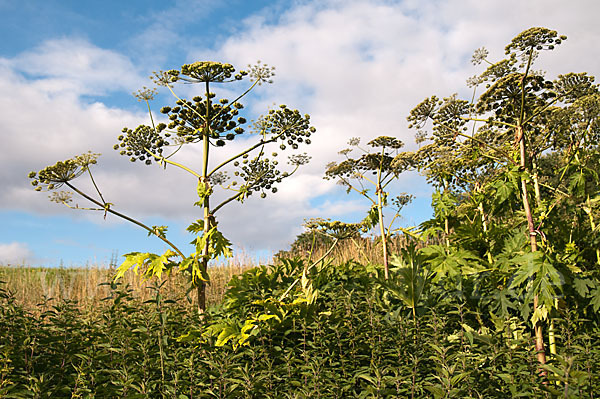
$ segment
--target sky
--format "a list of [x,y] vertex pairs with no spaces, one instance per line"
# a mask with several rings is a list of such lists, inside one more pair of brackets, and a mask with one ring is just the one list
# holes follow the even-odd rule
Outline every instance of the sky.
[[[229,204],[218,215],[219,227],[238,253],[264,259],[281,249],[286,249],[303,230],[304,219],[319,217],[354,222],[361,220],[369,207],[368,201],[346,193],[345,188],[323,179],[327,163],[344,159],[337,152],[347,147],[349,138],[360,137],[363,144],[380,135],[394,136],[405,142],[405,150],[415,150],[414,131],[408,129],[406,116],[421,100],[432,95],[443,97],[455,94],[469,99],[466,79],[483,71],[469,62],[474,50],[486,46],[493,61],[502,59],[504,46],[522,30],[541,25],[568,36],[568,40],[553,52],[541,54],[536,66],[551,79],[562,73],[585,71],[594,76],[600,72],[600,29],[596,21],[600,10],[599,1],[512,0],[494,1],[468,0],[344,0],[288,1],[236,0],[221,2],[202,0],[174,1],[114,1],[92,2],[50,0],[35,2],[0,0],[0,124],[0,264],[43,266],[87,266],[119,263],[122,255],[131,252],[163,252],[165,245],[134,225],[102,212],[76,210],[48,201],[48,193],[33,191],[27,173],[89,151],[102,154],[92,172],[104,197],[117,210],[150,225],[169,225],[168,237],[182,249],[194,238],[184,228],[199,217],[195,178],[178,169],[132,163],[112,149],[122,128],[150,124],[146,106],[130,94],[153,83],[148,79],[153,71],[174,69],[196,61],[229,62],[239,70],[259,61],[277,67],[273,84],[259,86],[243,101],[248,119],[254,119],[282,103],[311,115],[311,123],[317,130],[310,146],[299,148],[313,159],[280,185],[277,194]],[[431,189],[416,171],[401,175],[389,189],[392,197],[406,191],[416,197],[404,210],[398,226],[414,226],[431,217]],[[177,161],[199,169],[200,149],[189,147],[182,150]],[[173,104],[175,99],[162,89],[150,106],[158,119],[160,106]],[[212,162],[223,160],[228,151],[242,150],[255,136],[229,144]],[[245,86],[241,84],[215,89],[218,97],[230,98]],[[177,94],[189,98],[202,91],[195,86],[176,86]],[[93,189],[83,176],[72,183],[85,190]],[[85,199],[73,197],[79,207],[90,207]]]

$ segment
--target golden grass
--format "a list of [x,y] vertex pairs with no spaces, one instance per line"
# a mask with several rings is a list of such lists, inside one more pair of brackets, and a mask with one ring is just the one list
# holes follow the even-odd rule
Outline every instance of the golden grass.
[[[115,268],[105,267],[65,268],[50,268],[19,266],[0,266],[0,281],[6,283],[0,286],[14,294],[15,300],[26,308],[32,310],[52,297],[53,304],[66,299],[76,301],[82,307],[94,307],[103,299],[110,295],[110,286],[100,284],[110,282],[116,273]],[[250,259],[234,258],[225,263],[210,267],[209,271],[211,282],[207,290],[207,304],[212,304],[221,302],[225,293],[227,284],[232,277],[256,265]],[[189,285],[187,277],[182,273],[177,272],[163,278],[164,284],[162,290],[164,296],[170,298],[184,298]],[[143,281],[140,276],[130,270],[119,282],[134,289],[136,297],[142,301],[150,299],[155,292],[149,288],[158,282],[155,280]],[[191,306],[195,306],[195,293],[190,293]]]
[[[356,239],[346,239],[339,242],[328,256],[331,259],[335,262],[342,263],[352,260],[364,264],[383,264],[383,255],[381,242],[375,239],[367,238],[360,238]],[[392,236],[388,242],[388,253],[393,254],[398,253],[400,249],[406,247],[408,239],[404,236]],[[316,261],[326,254],[330,247],[326,246],[319,246],[313,250],[311,261]],[[311,249],[309,244],[294,252],[288,254],[308,259]]]
[[[93,307],[110,294],[110,287],[101,283],[110,282],[115,274],[115,269],[108,267],[62,268],[47,268],[20,266],[0,266],[0,281],[6,283],[1,287],[13,293],[16,301],[31,310],[39,309],[38,304],[43,303],[49,298],[53,298],[53,304],[66,299],[76,301],[82,307]],[[207,301],[209,305],[221,302],[226,291],[228,283],[232,277],[260,264],[265,264],[270,262],[258,262],[247,255],[243,253],[218,265],[208,267],[211,280],[207,290]],[[356,240],[348,239],[340,242],[327,257],[336,264],[352,260],[362,263],[382,264],[381,243],[371,239],[363,238]],[[185,274],[176,272],[166,278],[162,291],[164,297],[181,299],[185,297],[189,284]],[[148,288],[157,283],[153,280],[143,282],[141,278],[130,270],[119,282],[134,288],[136,297],[143,301],[150,299],[155,292]],[[388,245],[390,254],[398,252],[406,243],[406,237],[399,236],[391,238]],[[329,247],[318,247],[312,252],[311,261],[316,261],[328,251]],[[302,248],[293,253],[286,253],[287,256],[296,256],[307,259],[310,253],[310,248]],[[195,306],[196,296],[190,292],[191,306]]]

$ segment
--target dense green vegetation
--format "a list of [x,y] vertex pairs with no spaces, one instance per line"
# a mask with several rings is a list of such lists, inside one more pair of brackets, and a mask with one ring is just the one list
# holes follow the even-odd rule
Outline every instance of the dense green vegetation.
[[[274,398],[333,397],[543,397],[548,391],[562,397],[593,397],[599,385],[600,350],[598,320],[585,319],[574,310],[562,310],[555,326],[559,352],[548,362],[549,379],[560,383],[542,384],[527,324],[515,316],[495,317],[479,313],[464,296],[472,289],[471,282],[464,284],[464,290],[448,291],[443,284],[428,284],[421,294],[414,314],[405,301],[406,294],[400,259],[391,261],[390,274],[398,277],[391,283],[377,277],[379,270],[354,263],[324,265],[308,273],[313,293],[319,292],[312,302],[303,294],[277,302],[303,268],[302,262],[287,261],[277,266],[254,268],[233,279],[223,305],[213,308],[202,321],[193,308],[163,299],[157,287],[154,298],[145,303],[134,300],[131,290],[116,287],[110,299],[92,311],[84,312],[68,302],[45,307],[40,317],[32,317],[3,292],[0,320],[3,339],[0,345],[0,394],[7,398],[103,397],[229,398],[248,397]],[[237,345],[242,338],[248,338],[244,345]]]
[[[475,51],[473,64],[488,63],[487,69],[467,82],[474,92],[471,99],[428,97],[410,112],[409,122],[423,146],[416,152],[397,152],[402,143],[391,137],[381,137],[369,143],[377,151],[330,165],[326,174],[371,200],[366,219],[354,224],[315,218],[292,248],[303,252],[300,258],[281,251],[274,265],[254,267],[231,279],[224,300],[200,314],[184,306],[180,297],[165,299],[160,285],[153,287],[154,297],[142,303],[131,292],[113,283],[111,297],[90,312],[67,301],[54,305],[42,304],[39,317],[25,311],[6,289],[2,293],[0,328],[6,337],[0,344],[0,392],[7,397],[128,397],[305,398],[389,397],[480,398],[532,397],[595,398],[600,387],[600,236],[599,232],[600,90],[587,73],[565,73],[552,80],[533,68],[534,62],[567,39],[548,29],[531,27],[507,44],[505,59],[492,63],[485,48]],[[389,182],[411,169],[422,171],[436,190],[432,198],[434,217],[416,228],[395,230],[384,214],[390,189]],[[127,261],[120,270],[134,265],[146,278],[176,269],[189,270],[168,256],[144,254],[139,262]],[[379,262],[363,254],[361,232],[379,226]],[[221,246],[204,227],[211,225],[210,217],[191,226],[194,232],[204,231],[196,247],[195,262],[207,243]],[[334,249],[343,241],[355,244],[361,261],[336,261]],[[387,240],[400,233],[403,247],[392,251]],[[87,169],[91,157],[73,161],[77,173]],[[52,184],[47,169],[36,175],[42,186]],[[204,202],[209,187],[201,178],[198,197]],[[411,198],[401,193],[396,206],[397,211]],[[153,232],[165,240],[165,229],[160,227]],[[331,247],[317,253],[314,246]]]

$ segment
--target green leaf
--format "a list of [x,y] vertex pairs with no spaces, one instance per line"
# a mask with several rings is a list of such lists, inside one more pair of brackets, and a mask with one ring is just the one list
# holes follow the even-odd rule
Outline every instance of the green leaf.
[[576,195],[580,195],[585,191],[586,179],[586,178],[584,174],[585,173],[579,172],[572,175],[569,180],[569,191],[574,194]]
[[152,230],[154,231],[148,233],[148,236],[155,235],[164,238],[166,238],[166,232],[168,229],[168,227],[166,226],[152,226]]
[[217,338],[217,340],[215,344],[217,346],[223,346],[229,341],[235,337],[238,336],[239,332],[235,327],[231,325],[227,325],[220,333]]
[[197,255],[201,255],[206,244],[208,241],[208,259],[214,259],[220,256],[231,257],[232,255],[230,247],[232,243],[224,237],[215,227],[214,227],[203,235],[197,237],[195,241]]
[[204,231],[204,221],[203,219],[199,219],[195,222],[194,222],[191,224],[186,228],[187,231],[192,233],[197,234],[203,231]]
[[244,335],[249,336],[248,331],[251,331],[258,326],[255,324],[256,320],[254,319],[249,319],[245,321],[240,331],[241,335]]
[[427,284],[429,277],[428,271],[424,268],[425,256],[417,251],[415,245],[411,245],[401,249],[400,254],[392,256],[390,263],[392,266],[390,278],[379,283],[392,294],[402,301],[408,306],[414,309],[416,307]]
[[514,195],[515,189],[513,185],[507,182],[502,180],[497,180],[493,185],[496,189],[495,197],[494,195],[493,200],[493,209],[495,210],[499,208],[510,198]]
[[592,280],[585,278],[579,278],[575,277],[573,280],[573,285],[575,290],[581,297],[586,298],[587,298],[591,288],[595,288],[596,286]]
[[117,280],[123,276],[129,269],[133,267],[136,274],[139,266],[143,266],[146,259],[150,257],[150,253],[133,252],[123,255],[125,257],[125,261],[121,264],[117,270],[117,274],[115,275],[114,280]]
[[453,277],[460,275],[467,275],[481,272],[485,269],[483,260],[472,252],[461,248],[447,247],[440,245],[430,245],[420,250],[422,254],[428,257],[428,262],[432,272],[437,273],[433,278],[433,282],[436,283],[446,276]]
[[154,257],[148,264],[148,267],[145,273],[146,279],[156,276],[160,279],[163,272],[167,271],[168,272],[172,269],[175,264],[170,258],[177,256],[177,254],[171,250],[167,250],[163,255]]
[[208,282],[209,278],[207,271],[202,268],[198,258],[198,255],[195,253],[180,263],[179,270],[188,270],[191,272],[192,282],[192,286],[196,287],[199,281]]
[[208,182],[203,182],[199,179],[197,187],[197,192],[201,202],[203,203],[207,197],[211,197],[209,196],[214,192],[212,188]]
[[536,274],[540,270],[542,261],[542,256],[541,252],[530,252],[523,255],[517,256],[512,260],[513,264],[520,265],[517,270],[510,285],[510,288],[514,288],[519,286],[528,279]]
[[538,321],[544,321],[547,319],[548,315],[548,310],[546,306],[538,306],[534,311],[531,317],[531,322],[534,327]]
[[594,312],[598,312],[600,308],[600,287],[596,286],[596,287],[591,293],[591,297],[590,306],[591,304],[594,311]]
[[274,318],[278,320],[276,321],[281,321],[279,317],[277,315],[269,314],[262,314],[258,317],[258,321],[266,321]]
[[379,220],[379,215],[377,205],[372,205],[368,212],[366,216],[361,223],[368,229],[370,229],[374,227],[378,224]]
[[163,272],[169,272],[176,264],[171,258],[175,257],[178,255],[171,250],[167,250],[164,254],[160,256],[156,254],[135,252],[124,255],[126,259],[117,270],[117,273],[114,280],[121,278],[127,271],[133,267],[133,271],[137,274],[142,268],[143,282],[155,276],[161,278]]

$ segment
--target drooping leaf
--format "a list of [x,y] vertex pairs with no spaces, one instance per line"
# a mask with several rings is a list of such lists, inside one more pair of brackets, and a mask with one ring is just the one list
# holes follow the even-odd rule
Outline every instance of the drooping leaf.
[[204,231],[204,221],[203,219],[199,219],[195,222],[194,222],[191,224],[186,228],[187,231],[192,233],[197,234],[203,231]]
[[197,187],[197,193],[200,199],[200,201],[198,201],[203,203],[206,198],[210,196],[213,192],[213,190],[210,184],[199,179]]
[[205,246],[208,242],[208,259],[214,259],[221,256],[228,257],[232,257],[231,242],[224,237],[220,231],[218,231],[216,225],[206,232],[202,235],[200,235],[192,242],[196,247],[196,252],[200,257],[203,252]]
[[160,279],[164,271],[169,272],[176,264],[172,258],[176,257],[178,255],[171,250],[167,250],[163,255],[159,255],[151,253],[143,253],[135,252],[124,255],[126,259],[117,270],[114,280],[121,278],[129,269],[133,268],[133,270],[136,274],[141,271],[144,281],[156,276]]
[[427,256],[431,271],[435,273],[432,281],[436,283],[446,276],[450,277],[454,277],[462,274],[467,275],[480,272],[485,269],[484,264],[485,262],[474,253],[465,249],[453,247],[447,247],[440,245],[430,245],[420,250],[423,255]]
[[362,222],[366,229],[370,229],[374,227],[378,224],[379,220],[379,215],[377,205],[372,205]]

